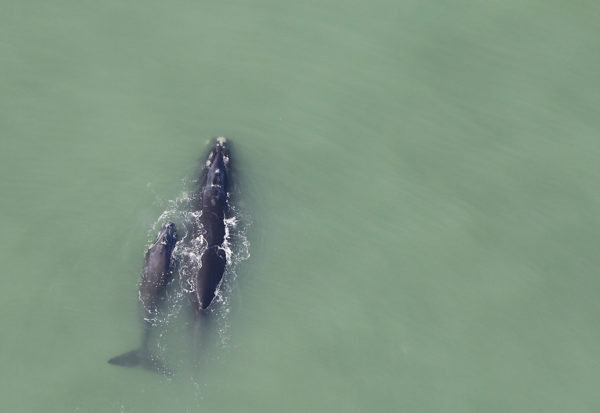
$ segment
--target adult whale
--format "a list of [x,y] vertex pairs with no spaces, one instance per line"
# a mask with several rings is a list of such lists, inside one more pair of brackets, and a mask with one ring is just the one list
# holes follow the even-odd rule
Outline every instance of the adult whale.
[[154,244],[150,246],[145,255],[142,277],[139,289],[139,297],[141,302],[142,324],[143,322],[142,342],[139,348],[110,359],[107,363],[129,367],[140,365],[144,367],[168,375],[172,374],[157,357],[151,354],[148,348],[151,333],[156,324],[156,320],[161,303],[165,300],[167,287],[173,276],[171,265],[171,259],[173,250],[177,241],[176,225],[171,222],[165,222]]
[[225,138],[218,138],[210,151],[201,175],[199,192],[195,198],[193,208],[197,211],[201,211],[199,219],[194,222],[192,230],[194,239],[203,236],[206,242],[206,247],[201,258],[201,267],[195,269],[190,281],[192,287],[190,297],[196,313],[201,314],[208,308],[215,298],[217,289],[222,281],[226,263],[225,243],[226,239],[226,227],[225,220],[229,212],[230,166],[230,155],[229,144]]

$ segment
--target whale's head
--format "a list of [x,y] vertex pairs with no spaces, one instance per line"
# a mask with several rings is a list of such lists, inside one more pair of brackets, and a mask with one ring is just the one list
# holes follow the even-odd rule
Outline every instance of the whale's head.
[[177,241],[177,235],[176,226],[173,222],[167,221],[163,226],[157,238],[157,244],[164,245],[170,249],[174,248],[175,244]]
[[206,181],[205,183],[207,187],[220,187],[222,190],[227,191],[227,182],[229,166],[229,149],[227,140],[223,137],[219,137],[210,152],[206,164]]

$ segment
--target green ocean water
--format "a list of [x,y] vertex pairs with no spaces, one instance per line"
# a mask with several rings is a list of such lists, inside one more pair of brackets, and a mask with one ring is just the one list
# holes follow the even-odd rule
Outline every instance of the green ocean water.
[[[27,1],[0,1],[0,211],[2,218],[0,312],[0,410],[7,412],[591,412],[600,410],[599,254],[600,214],[600,5],[591,1],[251,1]],[[171,380],[146,371],[109,366],[105,360],[135,346],[138,341],[137,287],[144,253],[164,212],[188,192],[210,137],[227,136],[234,144],[249,257],[236,265],[223,313],[215,322],[219,342],[193,355],[183,310],[165,328],[161,353],[177,373]]]

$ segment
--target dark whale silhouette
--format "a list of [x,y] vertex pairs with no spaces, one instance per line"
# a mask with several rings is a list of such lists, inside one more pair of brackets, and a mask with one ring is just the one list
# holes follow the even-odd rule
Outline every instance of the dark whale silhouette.
[[177,240],[176,225],[171,222],[165,222],[154,244],[146,251],[141,282],[139,288],[139,296],[142,306],[142,319],[143,325],[142,342],[140,348],[128,352],[110,359],[107,363],[130,367],[140,365],[151,370],[170,375],[171,373],[160,360],[149,352],[148,346],[151,333],[156,323],[156,318],[161,304],[165,299],[167,286],[173,277],[173,272],[171,266],[171,256]]
[[230,153],[228,144],[225,138],[217,138],[216,142],[210,151],[201,175],[199,193],[195,198],[193,208],[197,211],[201,211],[198,221],[193,224],[192,231],[194,239],[202,235],[206,242],[206,248],[201,257],[201,266],[191,276],[190,284],[192,285],[190,298],[197,314],[201,314],[213,301],[224,274],[226,263],[226,254],[224,248],[226,230],[225,219],[230,211],[228,205],[230,182]]

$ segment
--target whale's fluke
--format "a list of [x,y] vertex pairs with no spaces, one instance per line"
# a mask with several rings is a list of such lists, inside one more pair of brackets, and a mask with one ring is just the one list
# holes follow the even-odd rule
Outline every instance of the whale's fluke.
[[107,362],[110,364],[126,367],[140,366],[152,371],[154,371],[167,376],[172,376],[172,373],[159,358],[141,349],[136,349],[112,358]]

